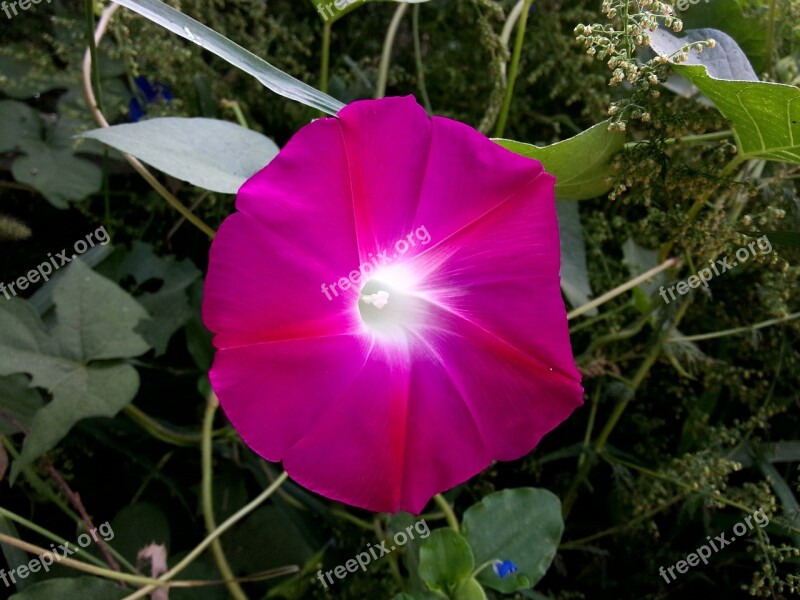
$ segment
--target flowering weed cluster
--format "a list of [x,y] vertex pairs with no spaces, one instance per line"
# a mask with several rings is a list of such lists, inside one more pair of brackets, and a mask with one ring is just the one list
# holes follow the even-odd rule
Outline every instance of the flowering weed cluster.
[[656,86],[666,79],[670,58],[680,63],[687,59],[689,49],[693,47],[699,52],[704,48],[715,46],[714,40],[693,43],[680,49],[672,56],[659,55],[641,65],[634,57],[636,48],[650,45],[651,35],[658,27],[658,19],[663,18],[665,25],[677,33],[683,29],[683,22],[675,16],[671,5],[657,0],[644,0],[638,4],[638,10],[634,10],[632,4],[626,0],[604,0],[601,10],[611,23],[587,25],[580,24],[575,27],[576,40],[587,48],[586,53],[598,60],[606,60],[612,75],[608,85],[616,86],[625,81],[632,85],[634,90],[633,96],[611,103],[608,113],[613,117],[608,130],[624,131],[628,119],[637,119],[648,123],[652,118],[643,102],[647,97],[658,98],[660,93]]
[[[702,559],[703,564],[708,564],[708,558],[726,546],[732,544],[735,540],[754,528],[753,518],[762,530],[770,522],[763,509],[758,509],[751,515],[746,516],[743,522],[739,522],[732,527],[735,535],[731,535],[730,539],[726,539],[726,533],[715,536],[713,540],[707,535],[708,544],[701,545],[695,552],[688,554],[685,560],[680,560],[674,565],[665,568],[661,566],[658,572],[668,584],[676,580],[675,569],[681,574],[686,573],[690,567],[697,566]],[[671,581],[667,574],[671,577]]]
[[708,261],[710,266],[699,270],[696,275],[690,276],[687,281],[681,281],[666,288],[661,285],[659,293],[666,303],[670,304],[667,291],[673,300],[677,299],[673,291],[677,288],[678,294],[685,295],[691,289],[698,288],[701,284],[708,288],[708,282],[716,275],[720,275],[746,261],[750,258],[750,254],[756,256],[755,246],[759,248],[764,256],[772,252],[772,246],[767,236],[762,236],[745,247],[739,248],[735,254],[738,261],[734,260],[730,263],[731,257],[727,256],[720,259]]

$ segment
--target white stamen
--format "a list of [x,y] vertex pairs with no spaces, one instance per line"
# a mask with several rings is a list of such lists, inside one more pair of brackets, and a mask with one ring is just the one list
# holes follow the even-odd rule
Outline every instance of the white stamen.
[[382,290],[374,294],[361,296],[361,300],[366,304],[370,304],[374,306],[378,309],[382,308],[388,304],[389,294],[388,292]]

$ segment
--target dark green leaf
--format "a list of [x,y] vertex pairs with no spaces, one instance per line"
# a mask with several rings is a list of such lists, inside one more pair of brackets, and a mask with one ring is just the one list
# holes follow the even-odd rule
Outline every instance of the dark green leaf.
[[91,577],[80,577],[78,578],[62,578],[52,579],[35,584],[24,591],[13,595],[9,600],[63,600],[67,599],[106,600],[119,600],[130,594],[130,590],[124,590],[114,583],[107,580]]
[[46,389],[52,396],[52,401],[38,411],[31,422],[30,435],[26,438],[20,458],[13,465],[11,477],[12,482],[23,467],[55,446],[80,419],[96,416],[112,417],[133,399],[139,384],[138,375],[134,368],[115,359],[138,356],[150,347],[133,330],[140,320],[147,317],[147,312],[119,287],[92,271],[78,259],[70,265],[54,294],[56,323],[47,331],[38,316],[27,303],[14,299],[0,303],[0,375],[26,373],[32,377],[31,385]]
[[42,124],[38,113],[27,105],[23,103],[4,99],[0,104],[0,121],[3,125],[0,129],[0,152],[6,152],[19,149],[22,142],[29,141],[39,141],[41,137]]
[[56,208],[66,208],[68,202],[81,200],[101,189],[102,181],[102,171],[94,164],[76,157],[70,151],[54,150],[42,144],[34,146],[30,145],[25,146],[26,155],[15,160],[12,169],[12,174],[17,181],[35,187]]
[[420,551],[420,560],[419,573],[421,578],[431,590],[446,592],[450,591],[469,578],[475,566],[475,559],[468,543],[460,534],[450,529],[440,529],[432,532],[422,545]]
[[[592,293],[586,260],[586,252],[578,206],[575,202],[563,201],[558,201],[556,205],[558,216],[562,264],[561,265],[561,287],[568,300],[575,308],[589,302]],[[597,308],[585,313],[590,316],[598,314]]]
[[0,378],[0,434],[10,435],[30,428],[33,418],[44,403],[38,391],[29,387],[29,379],[24,375],[18,374]]
[[135,299],[150,313],[150,318],[139,324],[135,330],[154,348],[156,357],[164,353],[171,338],[192,316],[193,312],[189,302],[189,288],[200,279],[201,273],[188,258],[178,262],[174,257],[158,257],[151,246],[137,241],[127,253],[124,248],[117,248],[112,256],[98,268],[98,272],[121,284],[127,277],[131,276],[137,288],[147,284],[160,285],[156,292],[134,292]]
[[564,528],[559,498],[547,490],[534,488],[518,488],[505,490],[488,495],[480,502],[469,508],[464,514],[462,530],[474,553],[476,563],[480,565],[493,560],[510,560],[519,568],[519,572],[507,574],[502,580],[491,568],[483,569],[478,576],[479,583],[505,593],[534,586],[545,574],[555,556]]

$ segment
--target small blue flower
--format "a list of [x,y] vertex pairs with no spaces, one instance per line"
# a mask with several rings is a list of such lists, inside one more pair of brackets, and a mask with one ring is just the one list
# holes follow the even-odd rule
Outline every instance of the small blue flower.
[[132,98],[129,103],[129,117],[131,122],[139,122],[143,117],[146,113],[139,102],[136,98]]
[[169,103],[174,99],[168,86],[157,81],[152,84],[145,76],[138,76],[134,78],[135,85],[134,95],[129,104],[129,114],[131,122],[138,122],[147,114],[146,105],[161,101]]
[[500,578],[504,578],[508,575],[519,571],[518,565],[509,560],[501,561],[497,559],[494,563],[493,568],[495,572]]

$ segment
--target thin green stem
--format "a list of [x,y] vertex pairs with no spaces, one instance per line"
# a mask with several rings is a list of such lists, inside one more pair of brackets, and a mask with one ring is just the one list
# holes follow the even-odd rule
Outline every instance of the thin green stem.
[[[35,490],[44,496],[55,505],[70,519],[78,525],[82,525],[82,520],[80,516],[66,504],[60,496],[29,466],[22,469],[22,474]],[[10,441],[8,437],[2,437],[3,444],[13,460],[15,461],[19,459],[19,453]]]
[[[126,160],[148,183],[163,198],[188,221],[213,240],[216,231],[206,224],[186,207],[157,180],[139,160],[129,154],[122,154]],[[84,95],[94,118],[101,127],[106,128],[110,126],[103,112],[100,108],[92,83],[91,75],[93,67],[97,65],[97,61],[93,60],[91,47],[85,52],[82,68],[82,79]],[[110,20],[119,8],[119,4],[111,4],[104,11],[95,31],[93,40],[95,45],[99,44],[106,32]]]
[[758,323],[753,325],[735,328],[720,331],[694,335],[677,337],[674,341],[700,341],[714,339],[742,333],[748,333],[774,325],[794,320],[800,318],[800,312],[796,312],[780,318],[772,319]]
[[407,4],[401,2],[396,9],[391,21],[385,37],[379,69],[375,98],[378,99],[385,97],[388,78],[388,74],[394,42],[401,22],[408,8]]
[[773,77],[773,54],[775,31],[776,10],[777,0],[770,0],[768,15],[768,21],[766,47],[767,73],[769,77]]
[[320,79],[320,90],[324,93],[328,93],[330,61],[330,53],[331,35],[332,21],[325,21],[323,25],[322,34],[322,47],[321,56]]
[[249,125],[239,103],[235,100],[222,99],[221,102],[222,107],[231,109],[239,125],[244,128],[250,129]]
[[[605,455],[604,460],[615,463],[626,467],[648,476],[652,478],[667,482],[684,489],[688,492],[697,492],[696,488],[691,484],[685,483],[667,476],[661,474],[652,470],[635,464],[615,456]],[[716,501],[731,507],[736,508],[744,512],[752,513],[756,510],[737,501],[729,499],[725,496],[715,493],[705,494]],[[789,531],[795,533],[800,533],[800,529],[789,523],[785,522],[781,519],[772,519],[772,522],[780,525]]]
[[[166,573],[157,578],[160,583],[168,582],[190,565],[199,556],[204,552],[213,541],[221,536],[242,519],[271,497],[274,492],[287,480],[288,474],[284,471],[275,481],[258,496],[222,523],[176,565]],[[159,586],[149,585],[122,599],[126,600],[135,600],[145,597]]]
[[665,503],[622,524],[601,531],[579,539],[566,542],[559,545],[559,550],[564,550],[577,549],[594,540],[625,530],[637,523],[648,519],[672,506],[684,498],[682,494],[671,499]]
[[[213,478],[212,455],[213,423],[219,403],[216,395],[212,392],[208,400],[203,422],[201,451],[202,457],[202,500],[203,515],[207,534],[211,534],[217,527],[214,516],[213,503]],[[227,561],[219,537],[211,541],[211,550],[218,568],[224,580],[231,597],[235,600],[247,600],[247,596],[238,583],[234,581],[234,575]]]
[[[664,141],[662,145],[688,145],[692,144],[723,140],[732,137],[734,134],[732,130],[726,130],[724,131],[693,135],[689,135],[678,138],[670,138]],[[633,148],[645,144],[651,144],[652,140],[644,140],[640,141],[629,142],[625,144],[625,149]]]
[[425,77],[425,70],[422,57],[421,42],[419,23],[420,4],[415,4],[412,10],[412,32],[414,44],[415,59],[418,83],[423,104],[428,114],[433,114],[433,110],[427,89]]
[[494,137],[499,138],[503,136],[507,123],[517,77],[526,30],[528,17],[532,0],[525,0],[517,27],[517,33],[509,71],[508,80],[502,107],[499,115]]
[[94,0],[85,0],[85,13],[87,29],[87,42],[92,65],[92,69],[91,78],[94,90],[96,90],[96,102],[99,109],[104,112],[103,108],[102,91],[100,87],[100,80],[99,63],[97,59],[97,45],[94,34],[95,28]]
[[570,312],[567,316],[568,321],[573,319],[597,307],[644,282],[665,270],[677,264],[677,259],[668,259],[658,266],[634,278]]
[[583,441],[583,446],[584,450],[581,453],[578,460],[578,467],[580,468],[586,459],[586,452],[589,447],[593,430],[599,403],[600,393],[598,388],[592,396],[592,403]]
[[[680,239],[683,235],[686,229],[693,224],[697,216],[702,209],[714,189],[710,188],[699,196],[687,213],[686,224],[681,232],[663,245],[660,250],[660,256],[665,257],[670,253],[674,245],[676,239]],[[737,154],[725,167],[721,172],[719,178],[721,179],[727,177],[739,167],[741,163],[748,159],[740,154]]]
[[173,431],[162,425],[134,405],[128,405],[122,410],[126,415],[156,439],[176,446],[187,447],[194,447],[201,441],[202,437],[200,434],[184,434]]
[[[0,506],[0,516],[4,517],[52,541],[62,545],[69,543],[67,540],[27,519]],[[84,553],[85,560],[92,563],[101,568],[105,568],[106,563],[89,553]],[[124,560],[124,566],[132,572],[137,570]]]
[[330,512],[337,517],[347,521],[361,528],[373,532],[374,528],[373,524],[363,520],[349,513],[344,510],[338,509],[334,509]]
[[[147,584],[156,583],[156,580],[144,576],[125,573],[92,565],[81,561],[64,557],[54,553],[50,550],[15,538],[4,534],[0,533],[0,543],[6,544],[15,547],[42,558],[50,558],[51,564],[55,563],[91,574],[117,581],[138,584]],[[176,581],[176,586],[180,583]]]
[[442,494],[437,494],[433,497],[435,502],[445,515],[448,524],[450,528],[459,533],[459,522],[452,508]]
[[[688,309],[691,301],[687,300],[680,306],[670,327],[665,328],[660,334],[630,382],[630,393],[618,401],[605,425],[595,440],[593,447],[593,452],[596,456],[601,454],[612,432],[618,423],[631,401],[635,397],[635,393],[647,376],[660,355],[664,344],[676,328]],[[593,461],[586,459],[580,466],[564,498],[562,505],[562,513],[565,520],[568,516],[576,500],[580,486],[587,477],[593,465]]]

